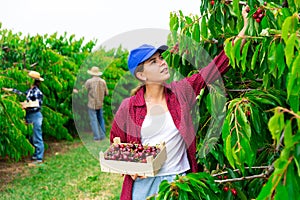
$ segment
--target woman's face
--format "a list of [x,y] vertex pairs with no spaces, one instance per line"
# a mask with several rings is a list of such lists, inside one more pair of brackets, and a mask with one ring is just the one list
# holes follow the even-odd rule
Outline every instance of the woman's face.
[[145,77],[145,82],[157,82],[162,83],[171,77],[168,69],[168,65],[159,52],[158,52],[156,53],[146,61],[144,63],[144,71],[142,72],[144,77]]

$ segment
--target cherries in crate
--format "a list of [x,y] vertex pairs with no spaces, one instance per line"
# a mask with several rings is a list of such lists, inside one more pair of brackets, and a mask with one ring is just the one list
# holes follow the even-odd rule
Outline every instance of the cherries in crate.
[[134,143],[121,143],[120,138],[116,137],[113,144],[104,152],[99,152],[100,159],[100,163],[101,171],[105,172],[125,174],[133,175],[137,174],[141,176],[155,176],[159,171],[163,164],[167,158],[165,143],[163,141],[161,144],[153,146]]
[[159,145],[153,146],[144,145],[140,144],[132,143],[114,143],[116,144],[112,144],[103,157],[107,160],[116,160],[123,161],[138,162],[145,163],[147,162],[146,158],[149,156],[153,156],[154,159],[157,156],[160,151],[160,149]]

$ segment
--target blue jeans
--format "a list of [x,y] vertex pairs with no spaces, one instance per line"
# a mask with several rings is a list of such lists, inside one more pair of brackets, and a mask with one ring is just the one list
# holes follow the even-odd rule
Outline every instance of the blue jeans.
[[33,124],[33,135],[30,137],[30,141],[35,148],[35,151],[33,156],[37,158],[37,160],[43,160],[44,152],[44,144],[42,134],[42,123],[43,117],[40,111],[36,112],[30,113],[26,113],[26,122],[32,124]]
[[92,109],[88,108],[89,117],[90,119],[90,123],[94,136],[94,140],[104,139],[106,136],[106,132],[104,119],[103,114],[103,110],[102,108],[97,110]]

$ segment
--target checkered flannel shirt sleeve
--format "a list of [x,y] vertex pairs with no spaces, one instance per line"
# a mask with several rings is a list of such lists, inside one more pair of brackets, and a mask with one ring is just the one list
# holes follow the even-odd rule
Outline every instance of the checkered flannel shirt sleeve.
[[38,100],[39,102],[39,107],[29,108],[30,111],[36,111],[40,110],[41,106],[43,102],[43,96],[42,92],[37,88],[39,87],[34,87],[30,89],[25,93],[27,94],[27,98],[25,99],[33,101]]
[[16,89],[13,89],[12,92],[18,95],[26,95],[26,94]]

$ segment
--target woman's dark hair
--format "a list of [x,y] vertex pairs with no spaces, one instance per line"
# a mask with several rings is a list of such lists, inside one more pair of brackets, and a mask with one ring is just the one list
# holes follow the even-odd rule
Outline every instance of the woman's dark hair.
[[35,78],[33,85],[37,86],[38,88],[40,85],[41,81],[36,79]]

